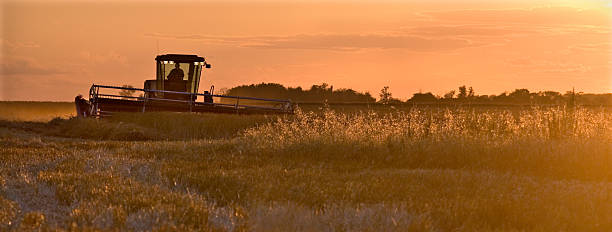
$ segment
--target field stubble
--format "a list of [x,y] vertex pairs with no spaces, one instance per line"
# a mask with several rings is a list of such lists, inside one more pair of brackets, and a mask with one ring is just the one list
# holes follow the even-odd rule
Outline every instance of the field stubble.
[[252,116],[166,113],[124,114],[108,119],[57,119],[47,123],[4,121],[0,124],[1,162],[0,175],[0,229],[44,228],[122,230],[226,230],[283,231],[292,230],[365,231],[440,231],[457,230],[608,231],[612,228],[612,113],[607,108],[534,108],[515,110],[500,108],[415,108],[402,111],[342,113],[327,109],[317,113],[298,111],[295,116]]

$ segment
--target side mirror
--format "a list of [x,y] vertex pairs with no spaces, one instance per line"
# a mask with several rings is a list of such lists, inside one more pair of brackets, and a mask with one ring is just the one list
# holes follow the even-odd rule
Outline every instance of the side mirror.
[[211,64],[205,63],[205,68],[211,68]]

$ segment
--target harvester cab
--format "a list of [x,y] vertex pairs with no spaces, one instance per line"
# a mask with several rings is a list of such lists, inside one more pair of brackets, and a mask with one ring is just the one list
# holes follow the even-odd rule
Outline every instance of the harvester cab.
[[[198,89],[201,75],[203,68],[209,68],[212,66],[207,63],[203,57],[192,55],[167,54],[165,55],[160,55],[156,57],[156,80],[146,80],[144,84],[144,89],[149,90],[156,90],[177,92],[190,93],[198,93]],[[147,97],[151,97],[181,100],[190,100],[189,98],[197,97],[197,95],[192,95],[178,94],[166,92],[147,92]]]
[[80,94],[75,100],[78,116],[95,116],[99,117],[111,115],[116,112],[144,112],[155,111],[188,112],[234,113],[243,114],[293,114],[293,105],[290,100],[272,99],[238,96],[217,95],[213,94],[214,86],[208,91],[198,92],[202,69],[211,67],[204,58],[196,55],[166,54],[156,56],[156,76],[154,80],[145,80],[143,89],[123,86],[123,87],[104,85],[92,85],[89,92],[89,101],[85,100]]

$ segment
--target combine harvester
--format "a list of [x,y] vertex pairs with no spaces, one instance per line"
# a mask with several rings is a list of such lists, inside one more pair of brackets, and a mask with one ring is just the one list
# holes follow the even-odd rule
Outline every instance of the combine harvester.
[[249,97],[214,95],[214,86],[211,86],[210,91],[198,92],[202,69],[211,67],[204,58],[194,55],[167,54],[156,56],[156,80],[145,80],[143,89],[92,84],[89,93],[89,103],[79,95],[75,100],[78,115],[100,117],[111,115],[116,112],[142,112],[159,111],[182,112],[203,112],[249,114],[293,114],[293,105],[290,100],[269,99]]

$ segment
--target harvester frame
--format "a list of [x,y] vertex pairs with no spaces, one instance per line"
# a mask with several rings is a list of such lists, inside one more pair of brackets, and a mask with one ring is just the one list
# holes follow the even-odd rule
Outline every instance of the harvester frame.
[[[117,112],[142,112],[161,111],[184,112],[201,112],[224,113],[253,114],[289,114],[293,113],[293,103],[289,100],[285,100],[235,96],[208,94],[147,89],[99,85],[95,84],[91,86],[89,93],[89,99],[91,106],[91,116],[107,116]],[[99,93],[105,89],[110,89],[125,90],[141,92],[140,96],[130,96]],[[205,102],[207,101],[199,102],[195,100],[197,96],[201,96],[205,99],[210,99],[214,97],[221,99],[232,99],[236,101],[232,104],[226,103]],[[162,98],[154,97],[152,93],[165,93],[189,96],[187,100]],[[240,100],[258,101],[268,103],[274,103],[274,106],[268,106],[240,104]],[[101,104],[106,105],[101,108]]]
[[[127,85],[123,87],[93,84],[89,91],[89,102],[85,101],[79,94],[75,100],[78,115],[100,117],[111,115],[116,112],[144,112],[159,111],[182,112],[203,112],[249,114],[293,114],[293,105],[290,100],[270,99],[265,98],[219,95],[214,94],[214,86],[208,91],[198,92],[202,70],[211,67],[204,58],[196,55],[170,54],[156,56],[156,80],[145,80],[143,88],[135,88]],[[204,99],[198,102],[198,97]],[[215,98],[220,102],[214,102]]]

